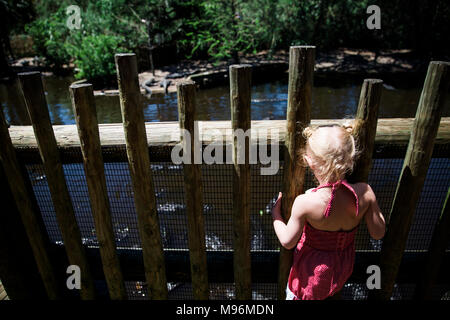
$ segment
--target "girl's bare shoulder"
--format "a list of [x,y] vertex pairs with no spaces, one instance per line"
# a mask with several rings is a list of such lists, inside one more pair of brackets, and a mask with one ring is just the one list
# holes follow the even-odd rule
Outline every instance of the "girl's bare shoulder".
[[314,192],[310,192],[307,191],[303,194],[301,194],[296,197],[293,204],[292,211],[298,213],[303,212],[301,213],[306,213],[310,211],[317,203],[316,195]]
[[314,189],[309,189],[303,194],[297,196],[294,201],[292,209],[292,213],[298,215],[300,214],[306,217],[315,219],[317,215],[321,213],[323,208],[326,204],[324,201],[324,196],[317,192],[310,192]]
[[370,185],[366,183],[362,182],[357,182],[359,183],[351,184],[351,185],[360,199],[373,200],[375,197],[375,195]]

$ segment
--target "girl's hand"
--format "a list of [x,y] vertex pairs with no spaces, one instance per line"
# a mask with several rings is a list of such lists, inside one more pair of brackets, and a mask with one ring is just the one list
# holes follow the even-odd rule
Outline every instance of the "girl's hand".
[[272,218],[275,219],[281,219],[282,221],[281,210],[281,204],[282,194],[280,191],[277,199],[273,207],[271,212],[272,214]]

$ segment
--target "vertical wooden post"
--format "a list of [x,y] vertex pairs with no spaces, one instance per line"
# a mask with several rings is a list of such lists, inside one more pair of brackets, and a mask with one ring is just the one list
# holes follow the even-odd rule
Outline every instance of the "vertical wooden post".
[[115,59],[120,96],[120,101],[126,145],[129,167],[133,186],[140,238],[141,238],[145,271],[150,299],[167,299],[167,285],[164,258],[155,198],[154,187],[151,169],[141,96],[139,86],[136,54],[116,54]]
[[198,130],[194,130],[196,111],[195,99],[196,87],[192,80],[177,84],[178,109],[180,130],[187,130],[190,134],[190,141],[186,141],[187,136],[182,142],[184,145],[182,150],[189,150],[191,156],[190,163],[183,163],[184,177],[184,182],[186,205],[186,209],[188,221],[188,232],[189,248],[192,282],[194,298],[205,300],[209,298],[209,294],[207,264],[205,246],[205,235],[203,209],[203,195],[201,175],[201,165],[194,163],[195,146],[194,141],[201,138],[193,135],[198,134]]
[[407,150],[390,213],[390,217],[386,234],[383,240],[380,265],[381,273],[381,289],[371,291],[368,297],[386,300],[390,298],[403,254],[414,213],[421,191],[431,158],[435,139],[439,125],[446,95],[450,82],[450,63],[444,62],[430,62],[413,126]]
[[70,264],[79,266],[81,271],[81,289],[80,294],[82,299],[95,299],[94,283],[89,268],[84,248],[81,239],[81,234],[75,216],[69,192],[68,191],[61,161],[48,111],[46,100],[42,83],[41,75],[39,72],[19,73],[19,79],[21,83],[29,116],[32,123],[40,154],[46,175],[58,223],[62,236],[68,259]]
[[90,84],[71,84],[70,91],[73,109],[75,114],[83,159],[86,179],[90,198],[91,208],[94,219],[96,233],[105,277],[109,292],[110,298],[114,300],[126,300],[127,296],[120,265],[116,250],[116,246],[111,217],[110,205],[107,193],[107,189],[100,141],[96,111],[92,87]]
[[58,299],[62,297],[58,286],[53,267],[51,264],[49,255],[46,249],[44,236],[39,226],[38,219],[33,209],[33,205],[23,176],[17,160],[16,155],[9,133],[4,116],[0,109],[0,156],[7,179],[13,195],[23,223],[40,273],[49,299]]
[[356,125],[353,129],[352,133],[355,137],[356,144],[361,152],[355,163],[354,169],[348,180],[353,183],[360,182],[367,182],[369,173],[372,165],[372,157],[375,140],[378,117],[378,113],[381,97],[383,81],[378,79],[365,79],[362,86],[360,96],[356,118]]
[[236,130],[241,129],[245,132],[251,128],[251,112],[250,108],[251,100],[251,65],[233,65],[229,67],[230,77],[230,99],[232,128],[234,136],[233,141],[233,223],[234,237],[233,241],[234,245],[234,278],[236,290],[236,298],[240,300],[247,300],[252,298],[251,285],[250,226],[250,205],[251,201],[249,151],[251,137],[246,140],[245,135],[241,141],[239,141],[236,134]]
[[[306,141],[301,133],[303,129],[309,125],[311,115],[313,77],[315,60],[315,46],[290,46],[289,71],[288,98],[284,162],[283,182],[282,191],[283,195],[281,212],[283,217],[286,222],[289,220],[293,203],[296,197],[303,192],[304,185],[305,167],[300,164],[297,155],[299,149],[304,147]],[[290,269],[292,265],[292,258],[293,250],[288,250],[281,247],[280,254],[278,284],[278,298],[282,300],[285,299],[285,291]]]
[[429,247],[425,267],[417,282],[414,298],[417,299],[431,299],[432,288],[438,275],[445,252],[450,239],[450,189],[449,187],[446,197],[440,216],[436,224]]

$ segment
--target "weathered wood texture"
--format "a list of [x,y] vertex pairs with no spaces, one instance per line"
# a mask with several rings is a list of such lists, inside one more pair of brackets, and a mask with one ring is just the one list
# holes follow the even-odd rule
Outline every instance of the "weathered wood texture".
[[81,298],[87,300],[95,298],[95,294],[94,283],[90,272],[81,238],[81,234],[76,220],[70,196],[67,187],[63,169],[47,106],[41,75],[38,71],[37,72],[21,73],[19,76],[28,112],[39,149],[42,162],[48,183],[58,224],[66,250],[68,260],[70,264],[79,266],[81,271],[81,288],[80,292]]
[[[303,129],[310,124],[310,119],[312,100],[313,77],[315,60],[315,46],[290,46],[289,67],[288,100],[285,139],[284,165],[282,193],[283,193],[281,210],[285,223],[289,220],[293,203],[297,196],[303,193],[304,179],[306,168],[301,163],[301,159],[298,159],[299,152],[305,145],[306,141],[301,133]],[[285,291],[290,269],[292,265],[292,260],[293,250],[287,250],[281,246],[280,251],[278,286],[278,298],[284,300],[285,298]]]
[[421,274],[418,279],[414,297],[416,299],[431,299],[433,285],[438,277],[448,244],[450,240],[450,187],[449,187],[440,216],[436,224],[427,254],[424,271]]
[[0,301],[5,300],[9,300],[8,294],[7,293],[3,285],[2,284],[1,280],[0,283]]
[[180,129],[184,129],[191,135],[183,139],[183,149],[190,153],[190,163],[183,163],[185,199],[188,224],[188,235],[189,249],[193,294],[195,299],[209,299],[209,294],[208,276],[205,243],[205,234],[203,208],[203,192],[201,176],[201,166],[194,163],[194,149],[197,145],[193,142],[199,137],[195,136],[198,131],[194,129],[196,117],[196,87],[195,82],[191,81],[177,84],[178,110]]
[[[234,276],[236,292],[236,299],[243,300],[251,299],[251,270],[250,247],[250,176],[249,153],[249,139],[239,140],[236,135],[233,141],[233,222],[234,268]],[[229,67],[230,75],[230,93],[231,121],[233,133],[240,128],[244,132],[250,129],[251,121],[251,113],[250,109],[251,99],[251,66],[247,65],[233,65]]]
[[[375,144],[385,144],[406,145],[409,140],[414,118],[382,118],[378,121]],[[151,122],[145,123],[147,142],[149,146],[173,146],[180,142],[179,122],[175,121],[168,122]],[[217,141],[224,141],[232,144],[231,126],[230,121],[198,121],[200,139],[204,145]],[[80,142],[75,125],[52,125],[59,149],[77,152],[80,147]],[[99,124],[100,137],[102,146],[125,147],[125,139],[122,123]],[[33,153],[33,149],[37,149],[37,143],[31,126],[12,126],[8,129],[15,148],[27,148]],[[252,130],[265,130],[270,133],[269,129],[279,130],[279,143],[285,143],[286,129],[286,120],[252,120],[251,125]],[[435,144],[450,144],[450,117],[444,117],[441,121]],[[347,120],[337,119],[321,119],[319,120],[311,120],[311,125],[322,125],[332,123],[338,123],[342,124]],[[254,140],[257,135],[252,135]]]
[[403,254],[415,210],[430,162],[435,139],[438,129],[444,104],[444,100],[450,84],[450,63],[440,62],[431,62],[429,66],[419,103],[408,147],[391,209],[387,232],[383,240],[380,263],[381,273],[381,290],[371,290],[369,297],[386,300],[390,298]]
[[104,273],[109,292],[110,298],[114,300],[123,300],[127,298],[124,282],[116,250],[116,243],[111,218],[110,204],[108,199],[106,183],[98,129],[98,125],[92,85],[88,84],[72,84],[70,87],[70,92],[77,125],[84,165],[85,173],[91,206],[91,210],[93,215],[97,239],[99,244]]
[[164,259],[158,217],[156,207],[156,200],[148,150],[146,133],[142,105],[140,100],[141,96],[139,89],[138,75],[136,58],[135,54],[117,54],[115,58],[120,96],[120,102],[130,174],[134,193],[134,199],[137,215],[139,233],[142,245],[149,295],[150,299],[167,299],[167,288]]
[[378,112],[380,104],[383,81],[378,79],[365,79],[362,87],[355,121],[355,125],[352,132],[355,138],[355,142],[359,153],[356,160],[352,174],[347,178],[351,182],[367,182],[369,173],[372,165],[372,157],[375,141],[378,119]]
[[37,216],[40,212],[35,212],[32,201],[32,196],[27,187],[19,165],[13,145],[11,141],[5,119],[2,111],[0,109],[0,159],[3,165],[4,171],[14,198],[24,226],[43,282],[49,299],[59,299],[61,295],[50,258],[46,249],[44,232],[40,227]]

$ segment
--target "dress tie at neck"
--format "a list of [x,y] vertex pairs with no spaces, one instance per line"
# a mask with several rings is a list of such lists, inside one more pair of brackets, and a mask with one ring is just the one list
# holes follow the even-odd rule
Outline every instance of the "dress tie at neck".
[[314,189],[313,188],[313,192],[317,191],[319,189],[327,187],[331,187],[331,196],[324,213],[324,216],[327,217],[329,216],[331,210],[332,204],[335,198],[336,191],[341,185],[341,184],[345,186],[352,192],[355,197],[356,203],[356,215],[358,215],[359,211],[358,199],[357,195],[351,186],[344,180],[339,180],[333,183],[327,183],[319,186]]

